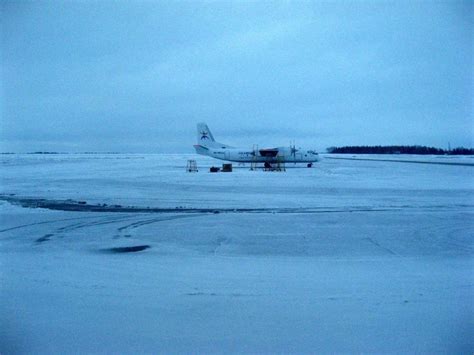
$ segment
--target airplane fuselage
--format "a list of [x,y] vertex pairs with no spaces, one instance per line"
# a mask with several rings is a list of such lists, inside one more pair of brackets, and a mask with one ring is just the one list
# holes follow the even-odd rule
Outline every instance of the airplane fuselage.
[[210,157],[222,160],[244,163],[260,162],[263,163],[267,162],[270,163],[311,163],[319,161],[319,158],[317,153],[311,150],[306,150],[306,151],[299,149],[295,152],[286,147],[280,147],[270,150],[252,150],[236,148],[218,148],[206,147],[198,145],[195,145],[196,150],[199,154],[206,155]]

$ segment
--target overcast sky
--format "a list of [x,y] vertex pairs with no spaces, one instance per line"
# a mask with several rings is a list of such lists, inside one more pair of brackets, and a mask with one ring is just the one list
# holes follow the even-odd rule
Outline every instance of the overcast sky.
[[320,150],[334,145],[411,144],[439,146],[472,146],[474,125],[473,52],[474,1],[316,2],[287,1],[271,2],[189,2],[158,1],[63,1],[43,2],[39,1],[1,2],[1,115],[0,150],[21,152],[43,150],[60,151],[185,152],[192,152],[197,121],[207,122],[217,140],[239,146],[288,144],[292,139],[300,146],[310,146]]

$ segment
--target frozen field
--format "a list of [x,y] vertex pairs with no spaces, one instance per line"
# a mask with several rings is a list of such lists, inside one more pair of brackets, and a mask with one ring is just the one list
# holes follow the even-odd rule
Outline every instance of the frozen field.
[[[325,159],[311,168],[288,168],[285,173],[249,171],[248,167],[236,167],[233,173],[209,174],[208,167],[221,162],[192,155],[5,155],[1,156],[0,293],[0,353],[276,353],[331,353],[335,352],[366,353],[474,353],[474,166]],[[413,161],[474,163],[472,158],[405,157]],[[185,172],[186,159],[196,159],[201,170],[195,174]],[[137,252],[123,252],[132,247],[144,249]]]

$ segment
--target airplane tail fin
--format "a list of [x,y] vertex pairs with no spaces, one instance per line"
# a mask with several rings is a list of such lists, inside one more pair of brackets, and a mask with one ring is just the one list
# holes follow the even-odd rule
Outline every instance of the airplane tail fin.
[[211,132],[208,127],[205,123],[197,123],[197,143],[194,147],[197,153],[204,155],[209,155],[209,149],[228,149],[234,147],[218,142],[216,142]]
[[215,141],[215,140],[212,134],[207,125],[208,124],[202,123],[198,123],[197,128],[197,144],[204,147],[212,146]]

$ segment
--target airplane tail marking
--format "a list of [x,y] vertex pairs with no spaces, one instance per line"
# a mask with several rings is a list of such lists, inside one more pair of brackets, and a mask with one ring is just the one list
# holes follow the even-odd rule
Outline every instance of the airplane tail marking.
[[215,142],[215,140],[211,132],[208,127],[205,123],[199,123],[197,126],[197,139],[198,145],[204,146],[204,147],[212,145],[211,142]]

